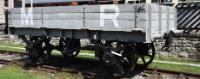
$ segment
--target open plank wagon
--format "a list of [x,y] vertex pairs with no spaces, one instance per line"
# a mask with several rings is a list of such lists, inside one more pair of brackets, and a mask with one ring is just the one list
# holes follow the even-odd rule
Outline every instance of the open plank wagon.
[[[33,63],[38,65],[43,64],[47,62],[51,55],[52,50],[56,49],[62,53],[64,57],[68,58],[73,58],[79,54],[80,50],[95,50],[95,56],[99,58],[99,60],[103,62],[108,66],[114,68],[117,72],[122,73],[127,73],[133,71],[136,64],[139,58],[141,60],[143,65],[146,66],[152,62],[155,55],[155,50],[153,42],[156,37],[161,37],[165,34],[172,32],[176,30],[176,9],[173,7],[154,4],[100,4],[96,4],[94,5],[87,5],[65,6],[53,6],[33,7],[25,8],[25,4],[22,8],[14,8],[9,11],[9,21],[8,19],[9,32],[14,35],[18,35],[26,44],[26,49],[28,54],[30,58]],[[59,45],[52,45],[50,42],[52,37],[59,37]],[[90,41],[90,44],[82,46],[80,40],[87,39]],[[33,6],[34,2],[33,3],[29,6]]]

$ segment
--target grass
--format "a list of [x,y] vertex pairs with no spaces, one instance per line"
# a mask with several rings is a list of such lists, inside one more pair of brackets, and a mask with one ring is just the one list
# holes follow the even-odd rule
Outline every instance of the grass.
[[26,78],[31,79],[48,79],[46,75],[48,74],[43,75],[45,74],[41,72],[39,72],[35,73],[37,72],[29,72],[22,69],[22,68],[15,65],[10,66],[4,67],[0,69],[0,79],[28,79]]
[[158,57],[160,58],[156,57],[155,56],[155,60],[166,61],[176,62],[187,63],[196,64],[200,64],[200,61],[196,61],[188,60],[183,60],[174,58],[164,57]]
[[12,42],[0,42],[0,45],[5,46],[15,47],[24,48],[25,46],[25,44]]
[[55,73],[55,74],[42,71],[30,70],[25,70],[20,67],[21,66],[13,65],[9,65],[11,66],[7,66],[0,69],[0,79],[83,79],[83,78],[82,74],[73,74],[65,72],[59,72]]
[[25,45],[21,43],[7,42],[0,42],[0,50],[2,51],[15,52],[19,52],[24,53],[25,52],[25,48],[24,50]]
[[17,48],[19,47],[15,48],[17,47],[6,46],[0,45],[0,51],[4,51],[13,52],[25,53],[25,49]]
[[200,74],[200,67],[195,67],[180,65],[167,64],[159,63],[153,63],[149,65],[149,67],[163,69],[175,71],[186,72],[187,74],[187,72]]

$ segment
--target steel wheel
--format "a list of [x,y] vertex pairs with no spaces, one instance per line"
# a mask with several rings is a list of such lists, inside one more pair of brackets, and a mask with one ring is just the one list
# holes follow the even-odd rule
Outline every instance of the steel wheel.
[[[36,46],[34,46],[25,51],[28,53],[28,55],[32,63],[36,65],[41,65],[41,64],[45,64],[47,61],[48,58],[47,58],[47,54],[44,53],[43,49],[42,49],[43,48],[36,45]],[[37,47],[36,46],[37,46]]]
[[[125,49],[124,49],[120,51],[115,51],[105,52],[102,57],[102,60],[106,65],[111,67],[111,70],[114,74],[123,75],[127,74],[133,71],[137,62],[138,58],[138,54],[135,52],[135,48],[131,46],[126,46]],[[119,56],[112,53],[113,52],[123,55],[121,56]]]
[[145,43],[141,44],[138,44],[137,48],[138,50],[139,60],[141,61],[138,61],[138,64],[140,64],[144,66],[147,66],[152,63],[153,60],[155,56],[155,48],[153,43],[147,44],[143,44]]
[[127,47],[124,51],[122,59],[121,58],[123,68],[126,73],[132,72],[134,69],[138,59],[138,56],[135,50],[135,48],[131,47]]

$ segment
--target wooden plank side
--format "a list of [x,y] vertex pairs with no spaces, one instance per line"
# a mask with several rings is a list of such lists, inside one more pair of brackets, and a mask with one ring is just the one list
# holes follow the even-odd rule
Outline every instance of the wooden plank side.
[[83,20],[83,13],[58,13],[56,14],[46,14],[42,15],[44,16],[44,20]]
[[4,18],[0,18],[0,24],[4,24],[5,23],[5,19]]
[[2,19],[5,19],[5,15],[0,15],[1,20]]
[[[16,20],[21,20],[22,19],[22,16],[26,16],[26,14],[11,14],[8,16],[12,17],[9,19]],[[42,20],[42,14],[33,14],[33,20]],[[29,18],[23,18],[25,20],[31,19]]]
[[2,13],[4,13],[4,7],[0,7],[1,8],[0,11]]
[[83,6],[60,6],[58,7],[45,7],[43,8],[44,12],[44,14],[48,14],[61,13],[83,13],[84,11],[83,10]]
[[100,13],[102,8],[102,11],[103,9],[105,13],[115,13],[118,8],[120,13],[125,12],[135,12],[135,8],[133,8],[137,5],[124,5],[118,4],[120,5],[116,5],[110,4],[112,5],[89,5],[85,6],[85,12],[90,13]]
[[[25,25],[21,23],[23,22],[21,21],[28,21],[26,20],[9,20],[9,24],[10,23],[9,25],[14,25],[14,26],[21,25]],[[33,20],[33,26],[42,26],[42,21],[40,20]]]
[[[42,13],[42,10],[45,14],[58,13],[84,13],[82,12],[91,13],[98,13],[102,12],[100,10],[104,8],[105,9],[104,12],[107,13],[108,11],[108,13],[112,12],[110,13],[115,13],[118,8],[120,13],[125,12],[135,12],[135,8],[139,5],[132,5],[134,4],[128,5],[120,5],[122,4],[116,5],[112,5],[108,4],[110,5],[87,5],[81,6],[83,5],[79,6],[64,6],[48,7],[35,7],[33,8],[33,12],[34,14],[41,13]],[[22,13],[21,12],[21,8],[15,8],[11,10],[11,13],[16,14]],[[145,5],[142,5],[141,3],[140,7],[144,7],[145,9]],[[25,10],[28,11],[27,7]]]
[[[113,16],[118,15],[116,19],[117,20],[123,20],[134,21],[136,19],[135,14],[136,13],[120,13],[119,15],[115,13],[86,13],[85,15],[85,19],[88,20],[103,20],[101,19],[107,18],[107,16]],[[111,17],[111,18],[112,18],[113,17]]]
[[85,21],[86,25],[85,23],[86,28],[89,28],[91,30],[100,30],[107,31],[111,30],[122,31],[132,31],[130,30],[134,29],[135,23],[134,21],[130,21],[118,20],[117,21],[119,25],[119,27],[116,27],[116,24],[115,26],[112,20],[104,20],[104,26],[103,24],[103,26],[99,26],[101,25],[100,22],[101,21],[103,21],[103,20],[87,20]]
[[[29,12],[27,11],[31,9],[29,8],[24,8],[26,9],[19,8],[15,8],[11,10],[10,13],[13,14],[21,14],[23,10],[27,13]],[[42,8],[40,7],[36,8],[33,8],[32,10],[34,15],[35,14],[42,14]]]
[[5,19],[4,8],[4,0],[0,0],[0,24],[4,24],[5,23]]
[[83,21],[81,20],[44,20],[44,27],[49,28],[53,28],[66,29],[81,29],[79,28],[83,27]]
[[[83,13],[59,13],[55,14],[43,14],[43,19],[46,20],[83,20],[84,16],[83,17]],[[116,20],[128,20],[132,21],[135,20],[135,14],[133,13],[120,13]],[[102,18],[100,18],[101,13],[86,13],[85,15],[85,19],[88,20],[99,20],[104,18]],[[21,18],[21,14],[13,14],[9,15],[11,16],[13,20],[20,20]],[[33,20],[35,20],[42,19],[42,14],[33,14]],[[106,15],[110,15],[112,16],[116,14],[114,13],[106,13],[101,16],[103,17],[103,15],[108,16]]]

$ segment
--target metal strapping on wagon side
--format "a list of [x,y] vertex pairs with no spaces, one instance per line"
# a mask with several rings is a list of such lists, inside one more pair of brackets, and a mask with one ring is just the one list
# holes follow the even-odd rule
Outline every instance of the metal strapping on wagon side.
[[176,6],[176,7],[178,10],[178,16],[177,14],[178,18],[177,19],[178,23],[177,25],[178,29],[183,30],[193,30],[200,29],[200,3],[181,3]]

